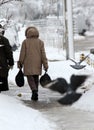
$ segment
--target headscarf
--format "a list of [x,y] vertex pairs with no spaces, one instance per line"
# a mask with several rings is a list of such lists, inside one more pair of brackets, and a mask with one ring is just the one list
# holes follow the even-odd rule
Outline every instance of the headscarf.
[[26,29],[25,34],[26,38],[37,37],[39,37],[39,32],[36,27],[30,26],[32,27],[29,27]]

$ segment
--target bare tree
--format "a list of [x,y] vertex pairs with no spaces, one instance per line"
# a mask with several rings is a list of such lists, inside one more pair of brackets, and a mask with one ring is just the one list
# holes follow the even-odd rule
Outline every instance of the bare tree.
[[9,2],[13,1],[15,0],[1,0],[0,2],[0,6]]
[[0,0],[0,6],[4,4],[8,3],[12,1],[24,1],[22,0]]

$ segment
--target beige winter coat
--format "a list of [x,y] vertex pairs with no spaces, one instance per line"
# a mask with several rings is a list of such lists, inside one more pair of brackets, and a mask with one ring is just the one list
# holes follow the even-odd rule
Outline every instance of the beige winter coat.
[[27,30],[29,31],[26,32],[26,36],[27,38],[23,41],[20,53],[19,61],[23,66],[24,71],[24,75],[41,75],[42,71],[42,64],[44,68],[44,69],[48,69],[48,62],[46,56],[44,45],[43,41],[38,38],[39,34],[38,30],[34,27]]

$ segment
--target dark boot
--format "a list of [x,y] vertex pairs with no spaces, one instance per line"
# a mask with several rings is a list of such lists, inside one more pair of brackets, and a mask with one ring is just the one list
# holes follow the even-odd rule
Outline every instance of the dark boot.
[[38,99],[38,91],[37,90],[33,90],[32,93],[32,97],[31,98],[32,100],[37,101]]

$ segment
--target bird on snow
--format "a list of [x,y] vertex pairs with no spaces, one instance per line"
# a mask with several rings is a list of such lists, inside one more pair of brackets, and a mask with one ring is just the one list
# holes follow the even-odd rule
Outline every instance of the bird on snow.
[[70,105],[77,101],[82,95],[82,93],[77,93],[76,91],[78,88],[79,87],[85,82],[88,76],[86,75],[72,75],[70,79],[70,83],[69,83],[63,78],[58,78],[54,80],[50,80],[52,81],[46,85],[45,84],[45,88],[47,88],[53,91],[59,92],[60,94],[64,94],[62,98],[57,101],[61,104],[68,105]]

